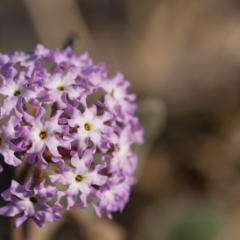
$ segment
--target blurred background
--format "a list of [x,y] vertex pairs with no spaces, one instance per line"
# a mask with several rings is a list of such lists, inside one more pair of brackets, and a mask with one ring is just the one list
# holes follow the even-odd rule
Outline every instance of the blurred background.
[[[75,41],[75,50],[77,54],[88,51],[95,63],[105,62],[111,76],[116,70],[122,71],[131,84],[130,92],[138,94],[138,114],[145,129],[145,142],[143,146],[134,148],[139,156],[139,166],[135,175],[139,182],[134,186],[130,199],[123,212],[114,214],[114,220],[99,219],[88,211],[83,211],[66,213],[61,222],[46,225],[43,229],[39,229],[32,222],[28,222],[28,240],[78,240],[240,240],[240,53],[240,2],[236,0],[40,0],[0,0],[0,52],[8,53],[14,50],[33,50],[37,43],[43,43],[47,48],[62,47],[71,36]],[[6,219],[1,218],[0,240],[10,239],[17,240],[18,233],[12,231],[10,236]],[[5,189],[11,183],[6,180],[12,170],[0,176],[1,188]]]

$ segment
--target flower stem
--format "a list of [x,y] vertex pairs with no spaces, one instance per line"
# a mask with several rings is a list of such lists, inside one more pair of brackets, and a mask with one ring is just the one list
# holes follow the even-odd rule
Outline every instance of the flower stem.
[[25,161],[24,166],[21,170],[20,172],[16,177],[16,178],[20,184],[24,184],[25,181],[28,173],[31,167],[31,165],[26,162]]
[[33,177],[30,189],[32,189],[36,186],[40,184],[41,172],[42,172],[40,168],[36,165],[35,165]]
[[[23,225],[22,225],[17,228],[12,228],[11,230],[11,240],[24,240],[23,229]],[[13,227],[12,226],[15,222],[16,221],[16,217],[14,217],[10,219],[11,227]]]

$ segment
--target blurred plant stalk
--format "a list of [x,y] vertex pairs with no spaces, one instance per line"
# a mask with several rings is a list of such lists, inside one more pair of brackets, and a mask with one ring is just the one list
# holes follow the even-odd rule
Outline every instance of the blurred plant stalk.
[[152,147],[156,140],[164,129],[166,124],[167,118],[167,109],[164,102],[159,98],[154,98],[148,97],[150,98],[145,98],[138,102],[137,114],[143,127],[145,132],[144,135],[144,144],[140,146],[135,145],[133,150],[138,156],[138,165],[135,174],[134,174],[136,178],[140,178],[141,175],[147,163],[148,157],[150,153]]
[[83,19],[82,15],[77,5],[76,1],[72,0],[43,0],[39,1],[27,0],[23,0],[28,10],[34,26],[40,41],[43,44],[48,48],[62,47],[65,42],[67,38],[73,35],[78,35],[80,38],[81,44],[76,44],[75,51],[77,54],[86,50],[92,53],[94,47],[92,39]]

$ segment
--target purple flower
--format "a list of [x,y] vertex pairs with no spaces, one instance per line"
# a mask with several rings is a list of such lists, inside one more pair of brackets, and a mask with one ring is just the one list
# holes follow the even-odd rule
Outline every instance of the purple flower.
[[0,68],[9,62],[10,59],[9,55],[5,54],[0,54]]
[[[25,78],[23,74],[20,74],[19,78],[17,78],[17,74],[18,73],[13,70],[15,74],[15,77],[11,76],[11,78],[6,78],[2,75],[2,84],[0,84],[0,92],[3,96],[7,96],[8,97],[4,99],[4,104],[1,109],[1,113],[0,117],[2,118],[10,113],[12,109],[18,110],[16,108],[17,103],[23,99],[27,102],[28,102],[32,99],[33,99],[37,98],[38,92],[38,90],[29,85],[29,80]],[[17,116],[17,111],[16,114]]]
[[84,92],[84,89],[78,87],[77,89],[76,85],[77,85],[76,81],[77,75],[74,71],[74,69],[71,69],[66,75],[61,71],[60,71],[52,75],[45,79],[44,78],[43,87],[44,87],[49,90],[48,91],[48,96],[50,104],[51,103],[55,102],[57,103],[59,108],[61,109],[66,108],[68,104],[67,97],[72,100],[74,100],[81,97]]
[[71,119],[67,121],[70,127],[76,127],[78,126],[76,134],[72,135],[74,139],[78,141],[78,150],[80,151],[85,150],[88,145],[89,139],[93,142],[95,146],[97,146],[104,151],[104,147],[106,150],[106,146],[104,146],[104,141],[106,141],[104,138],[104,133],[106,133],[109,128],[108,126],[104,124],[104,123],[112,118],[111,114],[106,112],[102,115],[101,116],[97,116],[97,109],[95,105],[93,105],[89,108],[86,107],[83,113],[77,109],[73,108],[69,109],[68,113],[71,115]]
[[[60,216],[59,212],[66,207],[67,210],[75,205],[79,209],[84,208],[92,203],[98,216],[105,212],[111,218],[111,213],[122,210],[129,198],[130,190],[135,181],[131,176],[137,167],[137,158],[131,149],[131,144],[139,144],[143,142],[143,130],[135,113],[136,106],[135,101],[136,96],[128,93],[129,82],[125,80],[122,74],[118,72],[110,79],[107,75],[107,70],[104,64],[93,64],[87,52],[77,57],[69,47],[62,51],[58,49],[50,50],[41,45],[37,45],[36,49],[31,52],[16,51],[6,55],[0,54],[0,94],[5,101],[0,108],[0,119],[5,123],[0,126],[0,151],[6,163],[16,167],[23,163],[22,170],[31,169],[25,174],[19,174],[21,182],[32,173],[32,177],[23,186],[13,180],[11,187],[1,194],[8,203],[5,207],[0,208],[0,215],[11,216],[19,215],[16,222],[17,227],[28,218],[32,218],[39,226],[43,226],[46,221],[57,221]],[[48,175],[51,182],[42,180],[42,176]],[[0,164],[0,172],[4,170]],[[62,199],[66,197],[66,204]],[[52,202],[53,196],[56,201]]]
[[70,169],[65,167],[64,165],[60,167],[61,169],[61,174],[53,175],[49,176],[53,183],[59,182],[65,185],[68,185],[68,189],[64,191],[66,196],[67,202],[67,210],[76,202],[78,193],[81,192],[81,196],[80,197],[82,202],[78,205],[82,207],[86,207],[87,205],[86,201],[91,192],[93,188],[92,185],[94,184],[100,186],[104,184],[107,180],[107,176],[104,176],[98,173],[102,169],[106,167],[106,164],[102,163],[103,164],[96,165],[94,170],[90,170],[90,167],[93,160],[93,156],[94,151],[93,149],[89,150],[85,150],[80,160],[76,152],[72,152],[71,164],[74,168]]
[[104,98],[104,104],[108,107],[109,111],[117,115],[120,114],[120,117],[124,118],[126,113],[132,114],[135,110],[136,109],[136,105],[132,103],[135,100],[136,96],[132,94],[127,94],[127,89],[130,85],[130,83],[124,80],[124,76],[119,72],[117,72],[112,78],[108,80],[108,79],[101,83],[100,82],[100,87],[107,93]]
[[111,163],[109,167],[110,172],[113,172],[121,170],[125,171],[127,173],[132,174],[134,171],[136,167],[137,160],[136,155],[132,152],[130,147],[133,142],[131,138],[131,134],[132,134],[131,130],[130,125],[127,125],[127,126],[120,130],[119,136],[115,134],[110,136],[110,140],[113,142],[114,146],[114,150],[112,154],[114,156],[110,159]]
[[122,211],[125,205],[129,198],[130,192],[130,188],[135,182],[135,180],[131,177],[127,175],[122,176],[120,175],[116,175],[109,179],[109,182],[104,185],[100,187],[99,191],[95,191],[95,196],[99,198],[99,203],[93,205],[96,213],[100,218],[102,214],[101,211],[106,211],[107,213],[108,218],[112,219],[112,215],[111,212],[120,211]]
[[10,188],[6,190],[2,193],[3,200],[10,202],[5,206],[0,209],[0,214],[6,216],[15,216],[21,214],[17,218],[15,225],[17,227],[23,223],[23,222],[29,218],[32,218],[41,228],[44,224],[46,220],[51,222],[60,219],[60,215],[57,211],[57,209],[46,204],[46,202],[50,201],[54,196],[56,192],[56,188],[50,185],[46,187],[44,186],[45,180],[41,182],[41,184],[33,188],[33,190],[27,188],[31,180],[29,179],[24,186],[20,185],[20,184],[13,180]]
[[46,113],[44,109],[40,107],[38,116],[35,118],[27,114],[24,115],[26,121],[33,124],[29,129],[28,136],[27,134],[26,140],[31,143],[31,147],[29,149],[26,154],[27,160],[30,164],[35,162],[36,157],[38,157],[38,163],[40,168],[46,168],[47,163],[43,157],[43,153],[47,147],[52,155],[55,157],[61,157],[58,151],[57,147],[60,146],[70,149],[71,147],[69,142],[64,140],[56,134],[66,131],[66,127],[58,125],[58,121],[59,117],[62,113],[62,111],[58,110],[55,116],[46,121],[44,121]]
[[12,140],[15,139],[19,138],[21,134],[21,127],[18,131],[16,130],[15,130],[20,121],[21,120],[15,117],[11,117],[9,121],[1,126],[0,129],[0,153],[3,155],[4,159],[5,162],[10,165],[16,166],[20,164],[21,164],[21,160],[16,157],[14,153],[18,151],[21,151],[26,150],[18,146],[13,144]]
[[34,54],[40,58],[42,58],[40,57],[46,58],[50,56],[50,50],[46,49],[43,45],[39,44],[36,46],[36,50],[35,48]]

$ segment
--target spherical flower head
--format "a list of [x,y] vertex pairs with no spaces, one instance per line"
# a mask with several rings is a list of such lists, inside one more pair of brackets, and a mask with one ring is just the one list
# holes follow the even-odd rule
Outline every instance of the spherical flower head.
[[[24,173],[18,181],[13,180],[10,188],[2,193],[3,198],[9,203],[0,209],[0,214],[7,216],[17,216],[16,227],[29,218],[33,219],[40,227],[44,225],[45,221],[57,221],[60,216],[59,212],[75,207],[79,209],[86,207],[90,204],[94,206],[95,212],[99,217],[106,211],[108,218],[112,217],[112,212],[122,211],[129,198],[131,187],[135,182],[132,175],[137,165],[137,158],[131,149],[131,144],[139,144],[143,142],[143,130],[135,113],[136,106],[135,101],[136,96],[128,93],[129,82],[125,80],[123,74],[119,72],[109,78],[104,64],[94,64],[87,52],[77,57],[69,47],[62,51],[58,49],[50,50],[39,44],[33,52],[16,51],[10,54],[0,54],[0,94],[3,99],[3,104],[0,108],[0,120],[5,123],[0,126],[0,151],[6,163],[15,167],[22,165],[21,168]],[[100,97],[96,100],[97,93],[102,93]],[[5,170],[0,164],[0,172]],[[32,172],[32,178],[26,179]]]

